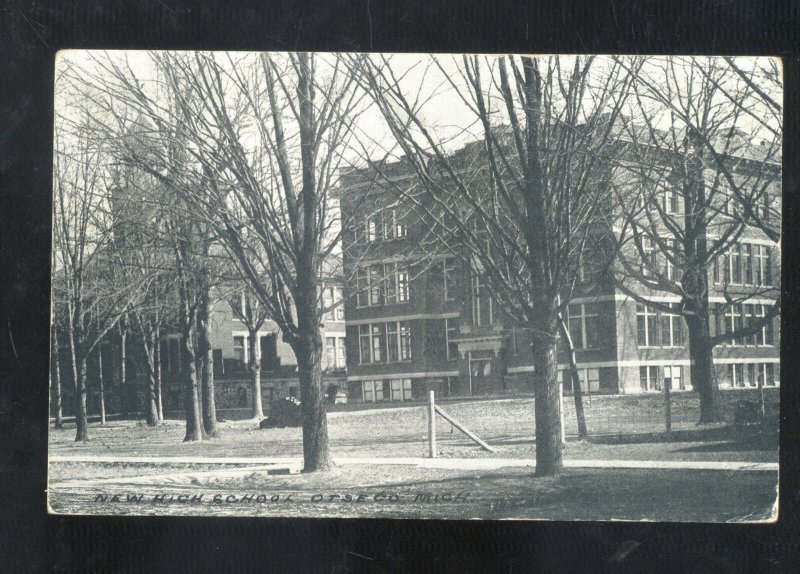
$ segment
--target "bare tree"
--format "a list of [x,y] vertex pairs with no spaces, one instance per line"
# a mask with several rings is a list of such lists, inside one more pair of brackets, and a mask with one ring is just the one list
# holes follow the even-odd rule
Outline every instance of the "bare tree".
[[[711,58],[669,58],[647,58],[633,84],[636,104],[632,118],[621,129],[621,135],[634,143],[623,161],[629,177],[616,188],[622,223],[616,227],[619,250],[617,260],[618,286],[632,298],[662,315],[667,322],[674,318],[687,325],[692,386],[699,394],[701,406],[700,422],[719,421],[712,351],[717,344],[758,333],[779,314],[779,290],[771,280],[773,264],[770,248],[742,242],[762,237],[775,241],[780,236],[778,187],[779,183],[780,142],[779,131],[761,130],[752,136],[752,102],[761,97],[754,82],[743,80],[726,60]],[[752,297],[764,296],[777,301],[761,314],[721,332],[712,333],[713,318],[709,292],[716,289],[726,300],[722,310],[732,305],[739,306]],[[677,305],[663,302],[664,294],[676,297]],[[713,270],[713,283],[709,285],[709,272]]]
[[[324,262],[339,241],[338,217],[330,207],[329,190],[334,186],[344,144],[359,103],[354,82],[336,56],[322,57],[309,54],[273,55],[192,54],[162,53],[152,57],[159,74],[158,89],[138,78],[131,67],[110,57],[95,60],[95,71],[86,74],[106,94],[100,103],[115,113],[114,106],[131,108],[149,120],[159,138],[180,139],[181,157],[167,153],[168,146],[157,146],[146,155],[128,149],[128,160],[155,177],[178,198],[186,212],[201,218],[220,246],[233,258],[254,295],[276,323],[298,359],[303,417],[304,471],[326,470],[330,465],[321,371],[322,342],[319,329],[322,313],[320,282]],[[183,233],[176,249],[184,278],[178,280],[182,293],[188,293],[187,236]],[[190,322],[196,321],[196,310],[182,294],[182,315]]]
[[559,313],[569,303],[591,232],[608,219],[605,197],[614,167],[606,159],[614,121],[621,109],[630,80],[624,69],[609,60],[590,57],[463,57],[446,67],[442,59],[433,57],[422,77],[438,69],[455,98],[468,110],[474,124],[461,127],[473,143],[454,155],[447,152],[447,143],[426,120],[426,97],[407,88],[402,73],[387,57],[356,57],[352,66],[366,70],[365,85],[416,178],[414,191],[387,178],[382,179],[407,201],[411,201],[435,223],[444,244],[465,249],[472,271],[487,279],[492,292],[511,319],[528,325],[534,357],[534,377],[537,475],[551,475],[562,468],[560,395],[557,377],[556,343],[559,336]]
[[61,429],[63,426],[61,359],[58,336],[60,325],[58,314],[55,308],[55,304],[51,304],[51,348],[50,371],[51,409],[54,413],[54,425],[56,429]]
[[261,350],[258,332],[268,317],[266,310],[248,290],[243,290],[232,297],[229,303],[234,316],[238,318],[246,327],[248,332],[248,367],[251,378],[252,410],[252,418],[257,421],[264,418],[261,383]]
[[59,116],[54,148],[54,204],[53,237],[56,254],[55,273],[61,274],[61,280],[54,282],[53,299],[55,304],[66,309],[66,330],[68,335],[73,378],[76,388],[76,441],[88,440],[86,371],[88,358],[107,333],[113,329],[134,299],[130,285],[121,285],[111,280],[110,268],[114,263],[109,249],[113,223],[108,206],[107,163],[98,142],[91,138],[84,122],[70,121],[74,129],[68,130],[62,121],[65,116]]

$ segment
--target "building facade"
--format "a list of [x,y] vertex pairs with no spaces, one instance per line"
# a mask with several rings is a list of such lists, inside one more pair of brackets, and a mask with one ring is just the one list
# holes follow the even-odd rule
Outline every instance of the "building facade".
[[[429,233],[431,223],[391,191],[404,186],[413,175],[400,162],[388,166],[392,185],[381,187],[369,169],[350,171],[342,176],[341,202],[342,222],[349,222],[354,231],[345,235],[344,268],[349,281],[345,287],[348,400],[369,402],[421,400],[431,388],[439,395],[487,395],[533,391],[533,361],[527,328],[510,319],[494,299],[481,273],[476,273],[463,254],[447,250],[421,255],[419,248]],[[575,349],[583,392],[625,394],[663,391],[665,384],[675,391],[692,389],[687,330],[683,316],[677,312],[681,299],[676,295],[636,286],[639,299],[618,289],[614,280],[586,265],[581,269],[580,280],[573,293],[566,318]],[[747,228],[729,252],[715,259],[715,266],[708,270],[709,300],[712,310],[711,337],[747,325],[765,314],[779,293],[780,246],[759,230]],[[779,385],[779,320],[778,316],[756,334],[714,347],[714,360],[717,382],[721,389]],[[762,166],[775,171],[769,174],[769,201],[780,203],[779,166]],[[571,392],[572,384],[566,357],[561,348],[558,368],[566,392]],[[682,208],[673,197],[663,199],[677,216]],[[734,216],[721,205],[719,218]],[[659,269],[673,278],[675,269]],[[670,266],[668,258],[657,261]]]

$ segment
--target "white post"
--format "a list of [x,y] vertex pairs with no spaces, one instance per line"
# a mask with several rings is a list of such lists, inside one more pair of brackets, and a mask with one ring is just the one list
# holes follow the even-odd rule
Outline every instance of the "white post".
[[436,458],[436,447],[435,408],[434,390],[429,390],[428,407],[428,420],[429,454],[429,458]]
[[471,351],[467,351],[468,367],[468,375],[469,391],[469,395],[472,396],[472,371],[471,367],[472,359]]
[[561,427],[561,441],[564,445],[566,441],[566,436],[564,416],[564,406],[563,401],[564,393],[564,389],[563,376],[559,380],[559,406],[560,414],[559,412]]

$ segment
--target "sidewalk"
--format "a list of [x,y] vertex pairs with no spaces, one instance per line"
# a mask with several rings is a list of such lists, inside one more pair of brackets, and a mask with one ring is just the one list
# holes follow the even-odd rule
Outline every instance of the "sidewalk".
[[[290,472],[298,472],[302,466],[302,460],[298,458],[266,457],[136,457],[128,456],[54,455],[49,458],[50,462],[153,464],[235,464],[258,465],[288,468]],[[778,462],[684,461],[621,460],[585,460],[564,460],[564,467],[569,468],[635,469],[688,470],[748,471],[778,471]],[[438,458],[434,459],[418,457],[393,458],[389,457],[334,457],[334,463],[339,466],[352,465],[409,465],[424,468],[471,470],[491,470],[509,467],[535,467],[535,459],[483,458]]]

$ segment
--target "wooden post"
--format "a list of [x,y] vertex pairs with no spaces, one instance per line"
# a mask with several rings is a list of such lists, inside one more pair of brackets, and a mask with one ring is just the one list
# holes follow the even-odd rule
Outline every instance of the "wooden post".
[[446,420],[485,450],[489,452],[495,452],[495,450],[473,433],[457,420],[437,406],[434,406],[435,413],[438,413]]
[[562,445],[566,443],[565,418],[564,409],[564,389],[563,376],[559,381],[559,412],[561,431],[561,439]]
[[672,378],[670,377],[669,379],[665,379],[664,384],[665,410],[665,421],[666,433],[671,433],[672,427],[671,399],[671,386]]
[[436,435],[435,414],[436,416],[435,405],[434,390],[430,390],[428,400],[428,420],[429,454],[429,458],[436,458]]

